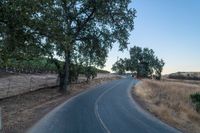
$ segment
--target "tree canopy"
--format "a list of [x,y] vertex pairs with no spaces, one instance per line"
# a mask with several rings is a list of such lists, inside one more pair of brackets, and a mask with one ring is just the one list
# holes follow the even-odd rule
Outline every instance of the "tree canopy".
[[113,71],[114,71],[118,73],[119,74],[124,74],[126,70],[126,65],[125,60],[124,60],[120,58],[114,65],[113,63],[112,70]]
[[135,47],[130,48],[130,59],[121,59],[114,64],[112,68],[112,70],[117,72],[121,74],[123,72],[124,74],[125,70],[127,71],[135,72],[137,73],[137,77],[143,77],[148,78],[153,76],[154,75],[155,75],[157,79],[161,79],[161,75],[163,68],[164,64],[165,64],[163,60],[158,58],[155,54],[153,50],[148,48],[142,48],[137,46],[133,46]]
[[[54,62],[59,72],[60,82],[60,89],[66,91],[70,75],[70,70],[73,70],[73,64],[81,64],[87,67],[92,67],[94,66],[103,67],[105,63],[108,52],[116,42],[119,44],[119,50],[127,49],[129,33],[134,27],[135,9],[129,7],[130,0],[47,0],[43,1],[27,0],[29,1],[21,0],[14,1],[12,0],[0,0],[0,59],[5,65],[9,58],[17,58],[18,60],[29,59],[36,57],[48,57]],[[58,62],[58,58],[65,62],[61,64]]]

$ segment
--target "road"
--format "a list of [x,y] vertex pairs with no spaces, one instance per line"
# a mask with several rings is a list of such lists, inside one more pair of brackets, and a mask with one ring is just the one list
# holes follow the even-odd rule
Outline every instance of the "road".
[[179,131],[165,124],[148,113],[139,107],[135,101],[132,98],[130,93],[131,89],[138,81],[131,78],[126,78],[117,80],[101,85],[94,87],[83,93],[72,98],[56,108],[39,121],[39,122],[28,131],[30,133],[178,133]]

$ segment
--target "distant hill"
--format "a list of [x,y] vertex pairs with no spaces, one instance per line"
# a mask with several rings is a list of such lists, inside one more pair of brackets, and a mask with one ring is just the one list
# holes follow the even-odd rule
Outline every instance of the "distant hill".
[[109,71],[105,70],[97,69],[97,73],[106,73],[104,74],[109,73],[111,73]]
[[179,79],[194,80],[200,80],[200,72],[176,72],[178,73],[173,73],[168,75],[168,78],[175,79]]

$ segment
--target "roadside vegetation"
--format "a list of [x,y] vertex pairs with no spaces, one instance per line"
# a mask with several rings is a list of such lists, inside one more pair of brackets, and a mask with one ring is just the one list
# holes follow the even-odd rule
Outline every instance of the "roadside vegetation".
[[199,73],[192,73],[180,72],[168,75],[169,76],[162,77],[162,72],[165,62],[157,57],[152,49],[147,48],[143,48],[136,46],[132,47],[134,48],[130,48],[130,58],[120,59],[113,65],[112,70],[120,74],[124,74],[127,72],[131,72],[133,76],[141,80],[133,89],[133,96],[138,102],[141,106],[156,116],[170,125],[179,129],[187,133],[199,133],[200,129],[200,88]]
[[192,101],[192,102],[194,105],[197,112],[200,112],[200,92],[196,92],[198,93],[191,94],[190,97]]
[[[27,0],[29,1],[19,0],[15,1],[11,0],[0,0],[0,63],[6,66],[10,63],[10,59],[19,62],[26,60],[31,60],[37,58],[48,58],[55,66],[49,66],[51,69],[56,67],[60,81],[59,88],[60,92],[66,93],[72,74],[76,75],[80,65],[86,67],[87,71],[87,77],[94,77],[93,70],[94,67],[103,67],[105,63],[109,51],[115,43],[119,43],[119,50],[127,49],[129,33],[134,29],[134,21],[136,10],[128,7],[131,1],[116,1],[94,0],[89,1],[69,0],[49,0],[43,1]],[[60,63],[61,60],[64,63]]]
[[[89,0],[85,1],[75,0],[14,0],[0,0],[0,73],[0,77],[7,76],[14,73],[38,74],[41,73],[56,73],[59,78],[59,86],[55,89],[46,88],[46,89],[28,93],[1,100],[0,104],[2,108],[5,131],[12,132],[17,128],[17,132],[24,132],[25,129],[35,122],[52,108],[74,95],[89,87],[88,85],[95,85],[103,81],[116,79],[117,78],[97,79],[89,81],[97,76],[97,73],[109,73],[108,71],[100,70],[105,64],[108,53],[115,43],[119,44],[119,50],[122,51],[128,47],[129,34],[134,28],[134,20],[136,16],[136,10],[133,8],[129,8],[130,0],[107,1],[103,0]],[[119,74],[124,74],[127,72],[131,72],[133,76],[139,79],[148,78],[148,80],[142,80],[133,90],[133,96],[148,110],[167,123],[189,133],[198,133],[200,130],[200,80],[199,73],[190,74],[181,72],[169,75],[171,79],[161,80],[163,68],[165,64],[164,60],[157,57],[152,49],[135,46],[130,49],[130,58],[120,59],[113,65],[112,70]],[[76,84],[71,83],[77,83],[79,75],[85,75],[87,82]],[[63,94],[69,92],[68,95],[61,95],[57,90]],[[180,79],[188,79],[192,81],[178,80]],[[34,116],[34,114],[39,114],[39,116]]]
[[[7,73],[13,73],[17,74],[19,73],[28,74],[32,74],[51,73],[58,73],[58,71],[55,64],[49,58],[45,57],[38,57],[40,58],[36,58],[24,60],[18,60],[14,58],[8,59],[7,63],[5,64],[0,64],[0,75],[2,72]],[[85,75],[85,76],[87,79],[88,82],[90,79],[94,79],[97,75],[97,73],[111,73],[108,71],[99,69],[94,66],[85,66],[81,64],[72,64],[71,62],[69,73],[70,74],[69,79],[69,83],[73,82],[77,82],[79,75]],[[58,63],[62,65],[65,63],[62,61],[57,60]]]
[[176,72],[178,73],[173,73],[168,75],[168,78],[174,79],[178,79],[193,80],[200,80],[200,72]]
[[[0,67],[1,77],[5,77],[1,74],[8,76],[18,73],[34,74],[54,72],[58,74],[59,80],[59,85],[56,89],[63,94],[68,94],[82,87],[91,87],[84,84],[90,85],[98,79],[94,79],[97,76],[97,73],[110,73],[107,71],[99,70],[104,67],[109,50],[117,43],[119,44],[119,50],[122,51],[128,47],[129,32],[134,29],[134,20],[136,12],[135,8],[129,8],[130,0],[126,1],[116,1],[94,0],[83,1],[77,0],[46,0],[42,1],[28,0],[19,0],[15,1],[11,0],[0,0]],[[30,92],[31,95],[22,94],[13,98],[14,103],[17,98],[21,99],[18,104],[12,104],[12,102],[4,103],[7,99],[0,100],[0,104],[3,112],[3,120],[5,123],[5,128],[9,128],[10,132],[22,132],[20,131],[15,131],[16,122],[23,128],[24,124],[28,123],[28,119],[31,114],[32,107],[31,105],[43,106],[43,100],[46,102],[59,97],[67,97],[73,95],[60,95],[56,91],[52,91],[46,88],[49,92],[37,96],[34,94],[41,91]],[[80,84],[71,84],[76,82],[80,74],[84,74],[88,81]],[[49,98],[48,94],[52,92],[53,96]],[[90,82],[90,78],[95,80]],[[40,115],[40,112],[34,114]],[[26,114],[21,115],[22,112]]]
[[146,109],[157,117],[166,122],[170,125],[179,129],[186,133],[199,133],[200,129],[200,120],[199,107],[200,85],[200,81],[196,81],[192,82],[193,81],[177,80],[166,80],[158,81],[146,79],[143,79],[133,90],[133,97]]
[[84,82],[77,84],[72,84],[69,86],[68,95],[63,95],[57,91],[58,89],[57,87],[40,89],[36,91],[29,92],[24,94],[4,99],[1,99],[0,104],[2,111],[3,129],[2,133],[22,133],[26,132],[26,130],[32,126],[46,114],[56,107],[70,98],[86,90],[92,86],[93,86],[111,81],[111,80],[115,80],[120,78],[120,77],[113,75],[114,76],[106,77],[100,77],[93,80],[88,83]]
[[127,71],[129,71],[138,78],[154,78],[159,80],[161,79],[161,75],[163,68],[163,67],[165,64],[163,60],[158,58],[153,50],[148,48],[143,48],[136,46],[132,47],[134,48],[130,48],[130,59],[124,58],[126,59],[121,59],[121,58],[113,65],[112,70],[120,74],[124,74]]

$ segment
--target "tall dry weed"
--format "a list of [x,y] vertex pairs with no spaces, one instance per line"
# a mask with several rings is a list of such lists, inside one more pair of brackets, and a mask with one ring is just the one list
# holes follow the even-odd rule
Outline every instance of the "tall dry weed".
[[163,120],[170,124],[175,126],[175,127],[179,128],[188,133],[199,133],[200,131],[200,114],[196,112],[192,103],[190,99],[190,94],[192,94],[196,92],[200,92],[200,86],[199,84],[195,84],[180,82],[164,81],[160,81],[148,80],[146,79],[137,84],[133,91],[135,95],[139,97],[139,98],[144,104],[148,110]]

